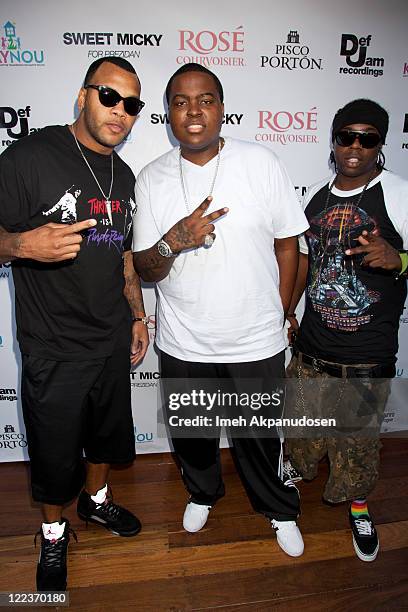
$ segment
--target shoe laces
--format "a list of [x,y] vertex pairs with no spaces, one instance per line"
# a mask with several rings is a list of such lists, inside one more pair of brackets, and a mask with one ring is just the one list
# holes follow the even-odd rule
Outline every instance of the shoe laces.
[[359,519],[355,519],[354,523],[356,526],[359,535],[372,535],[373,531],[373,526],[371,520],[367,519],[357,518]]
[[290,463],[286,462],[284,462],[283,472],[284,476],[290,479],[298,476],[298,472],[295,469]]
[[101,510],[114,520],[117,519],[121,511],[121,507],[113,502],[113,498],[112,493],[110,487],[109,487],[105,501],[101,504],[96,504],[96,509]]
[[[49,540],[44,537],[42,538],[41,555],[41,564],[48,567],[59,567],[66,547],[66,533],[71,534],[76,542],[78,542],[77,536],[73,529],[66,527],[64,535],[57,539],[53,540]],[[35,534],[34,541],[35,548],[37,544],[37,536],[42,535],[42,528]]]

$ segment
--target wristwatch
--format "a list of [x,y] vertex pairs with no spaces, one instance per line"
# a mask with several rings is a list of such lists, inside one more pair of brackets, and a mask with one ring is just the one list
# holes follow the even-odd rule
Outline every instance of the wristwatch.
[[157,248],[160,255],[167,258],[174,257],[175,257],[179,254],[173,252],[167,242],[166,243],[164,239],[161,239],[157,244]]
[[149,321],[149,318],[146,316],[142,317],[134,317],[132,318],[132,322],[141,322],[146,325]]

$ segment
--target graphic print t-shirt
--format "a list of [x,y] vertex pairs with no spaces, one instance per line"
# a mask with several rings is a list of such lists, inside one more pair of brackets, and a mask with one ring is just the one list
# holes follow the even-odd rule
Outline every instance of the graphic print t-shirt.
[[[398,347],[397,340],[399,320],[406,296],[406,283],[404,279],[394,280],[395,273],[362,265],[363,254],[351,257],[345,255],[344,250],[360,245],[357,239],[365,229],[383,238],[397,250],[403,249],[403,240],[390,219],[385,202],[384,189],[380,179],[363,193],[345,192],[333,189],[327,204],[328,186],[327,182],[312,198],[304,210],[311,226],[305,234],[308,247],[309,263],[305,310],[300,329],[297,344],[300,351],[325,360],[340,363],[394,363]],[[406,202],[399,201],[401,205],[407,206]]]
[[[129,167],[114,153],[114,179],[111,197],[111,216],[99,187],[82,157],[67,126],[51,126],[14,144],[0,156],[0,223],[7,231],[18,232],[33,229],[50,222],[69,224],[91,218],[97,221],[96,226],[84,232],[79,255],[72,261],[48,264],[27,260],[13,261],[13,273],[16,292],[16,314],[18,338],[22,352],[56,360],[86,360],[110,355],[116,348],[128,349],[130,342],[130,309],[123,295],[124,283],[122,253],[131,247],[130,231],[135,210],[134,193],[134,176]],[[105,194],[109,193],[111,178],[111,157],[99,154],[81,147]]]

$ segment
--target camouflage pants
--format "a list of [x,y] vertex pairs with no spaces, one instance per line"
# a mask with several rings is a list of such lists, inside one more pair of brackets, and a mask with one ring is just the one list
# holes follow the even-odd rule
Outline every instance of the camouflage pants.
[[[287,437],[286,443],[292,464],[302,475],[305,480],[316,478],[319,461],[327,454],[330,468],[329,477],[324,490],[323,497],[326,501],[334,503],[366,497],[374,488],[379,475],[379,453],[381,446],[379,435],[385,407],[390,390],[390,379],[350,378],[337,379],[324,372],[318,371],[310,365],[302,363],[300,354],[293,357],[287,369],[287,378],[298,380],[288,384],[288,389],[285,413],[291,416],[319,418],[333,417],[340,425],[333,436],[329,434],[298,438]],[[361,434],[361,430],[370,432],[368,438]],[[317,385],[311,382],[311,378],[320,380]],[[300,383],[302,393],[298,393]]]

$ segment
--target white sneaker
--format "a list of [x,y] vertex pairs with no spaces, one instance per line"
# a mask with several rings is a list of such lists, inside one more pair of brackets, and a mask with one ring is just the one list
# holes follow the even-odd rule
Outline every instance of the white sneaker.
[[290,556],[295,557],[301,556],[304,551],[304,542],[300,531],[295,521],[279,521],[272,519],[271,523],[276,532],[277,542],[283,551]]
[[206,523],[208,518],[209,512],[212,506],[208,506],[194,503],[194,502],[187,503],[183,518],[183,526],[186,531],[194,533],[202,529]]

